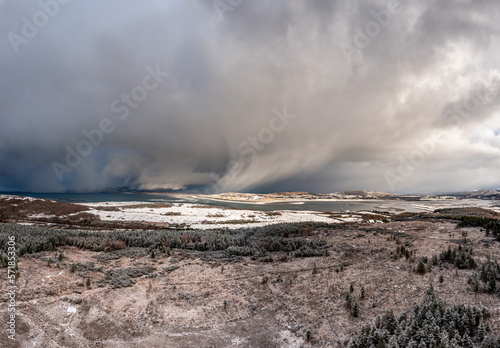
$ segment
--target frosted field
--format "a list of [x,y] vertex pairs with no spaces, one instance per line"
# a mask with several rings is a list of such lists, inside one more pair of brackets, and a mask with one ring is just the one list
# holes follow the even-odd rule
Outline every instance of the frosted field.
[[[271,212],[208,206],[186,203],[180,203],[174,204],[170,207],[154,207],[154,204],[150,207],[131,208],[132,203],[110,202],[105,203],[97,203],[85,204],[91,208],[89,212],[100,216],[101,220],[116,221],[116,220],[131,221],[158,222],[176,224],[185,224],[192,228],[205,229],[226,228],[236,228],[254,226],[262,226],[275,223],[313,221],[331,223],[353,221],[358,220],[358,217],[347,214],[343,217],[333,219],[324,214],[312,211],[283,211]],[[117,207],[119,211],[99,210],[102,206],[111,207]]]

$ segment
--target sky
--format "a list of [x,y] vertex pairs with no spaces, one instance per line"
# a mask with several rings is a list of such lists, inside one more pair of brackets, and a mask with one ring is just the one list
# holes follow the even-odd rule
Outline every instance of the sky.
[[0,191],[59,192],[69,190],[92,193],[115,188],[138,190],[174,190],[210,193],[233,191],[247,192],[372,190],[396,193],[441,193],[500,187],[500,2],[496,0],[433,0],[409,1],[349,0],[171,0],[167,1],[97,0],[0,0]]

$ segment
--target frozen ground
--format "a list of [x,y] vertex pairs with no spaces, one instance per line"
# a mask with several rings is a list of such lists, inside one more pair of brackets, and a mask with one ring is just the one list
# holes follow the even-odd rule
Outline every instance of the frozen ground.
[[[326,214],[310,211],[281,211],[269,212],[219,207],[186,203],[166,204],[162,207],[155,204],[145,204],[140,207],[136,207],[129,203],[113,202],[85,204],[90,207],[89,213],[96,214],[104,221],[133,221],[156,222],[175,224],[185,224],[193,228],[207,229],[224,228],[236,228],[254,226],[262,226],[275,223],[311,221],[332,223],[357,221],[361,216],[348,214],[333,218]],[[102,210],[107,209],[115,206],[118,210]]]
[[[436,291],[448,304],[464,303],[488,308],[492,315],[490,322],[493,334],[498,334],[500,327],[500,297],[488,294],[472,292],[468,279],[475,271],[458,269],[447,263],[436,264],[423,275],[413,272],[419,258],[432,256],[457,245],[457,239],[466,231],[469,246],[474,248],[474,259],[482,263],[492,254],[499,255],[499,245],[478,228],[457,228],[456,223],[448,221],[404,221],[364,227],[346,225],[342,228],[326,229],[312,233],[308,238],[324,240],[329,247],[328,256],[304,258],[294,257],[286,258],[286,252],[268,253],[275,261],[265,262],[248,257],[218,258],[217,253],[175,249],[168,253],[158,253],[153,259],[146,250],[142,255],[139,248],[123,249],[129,253],[108,259],[109,251],[98,252],[72,247],[66,247],[21,258],[19,262],[20,277],[17,282],[17,343],[8,346],[4,331],[0,333],[0,347],[58,347],[85,348],[89,347],[118,348],[149,347],[154,348],[229,347],[252,348],[315,348],[346,347],[349,338],[391,308],[397,316],[420,301],[430,283],[434,284]],[[113,289],[107,277],[108,272],[135,267],[151,267],[155,274],[138,277],[131,286]],[[359,302],[360,317],[351,317],[345,305],[345,296],[353,285],[353,297]],[[414,250],[416,259],[394,258],[392,253],[403,244]],[[6,285],[8,272],[1,272],[0,281]],[[312,332],[312,340],[307,341],[307,331]],[[0,298],[6,304],[7,291]],[[71,272],[73,264],[78,265],[77,271]],[[65,254],[63,260],[58,259],[59,252]],[[365,290],[365,297],[361,299],[361,288]],[[6,311],[1,318],[7,323]],[[50,257],[55,263],[47,264]],[[85,286],[89,278],[91,287]]]

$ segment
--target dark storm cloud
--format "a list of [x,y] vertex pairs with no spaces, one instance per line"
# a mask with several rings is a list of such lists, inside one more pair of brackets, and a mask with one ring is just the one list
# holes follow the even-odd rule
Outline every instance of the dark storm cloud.
[[[4,39],[0,43],[0,189],[54,191],[69,189],[90,191],[123,186],[141,189],[178,189],[194,186],[214,190],[291,190],[332,191],[346,189],[370,189],[414,192],[457,190],[497,186],[500,154],[499,77],[494,58],[499,56],[499,7],[498,1],[401,1],[397,11],[391,12],[395,1],[243,1],[220,16],[211,1],[67,1],[48,0],[37,2],[0,1],[0,27]],[[87,132],[98,129],[103,119],[110,119],[111,129],[76,167],[67,166],[68,146],[75,151]],[[54,13],[32,38],[23,37],[24,17],[32,23],[44,6]],[[122,97],[143,86],[152,69],[163,73],[158,79],[150,78],[146,97],[131,108]],[[436,144],[415,162],[420,143],[432,138],[436,132],[443,132],[445,140]],[[463,109],[462,105],[475,100],[477,85],[487,92],[476,106]],[[400,171],[405,160],[413,167],[410,175]],[[59,179],[54,170],[55,161],[71,171],[59,170]]]

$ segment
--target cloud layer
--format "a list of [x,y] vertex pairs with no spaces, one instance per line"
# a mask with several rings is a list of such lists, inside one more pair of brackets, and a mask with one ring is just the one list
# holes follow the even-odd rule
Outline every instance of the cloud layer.
[[[397,192],[443,192],[500,186],[500,75],[496,58],[500,55],[500,4],[497,0],[383,1],[339,1],[315,0],[267,1],[263,0],[213,1],[69,1],[43,0],[38,3],[7,0],[0,3],[0,123],[0,190],[55,191],[72,190],[93,191],[116,186],[150,190],[194,188],[209,191],[271,191],[296,190],[327,192],[349,189],[368,189]],[[67,154],[73,150],[85,155],[80,160]],[[93,143],[84,135],[94,133]],[[102,137],[92,130],[100,129]]]

